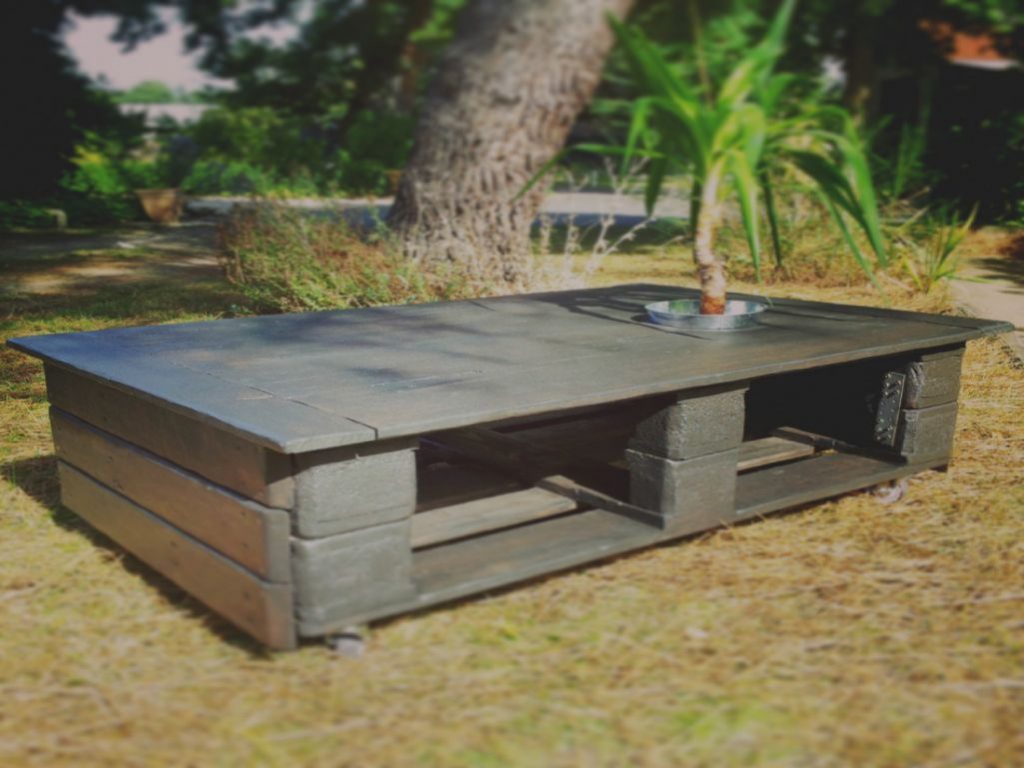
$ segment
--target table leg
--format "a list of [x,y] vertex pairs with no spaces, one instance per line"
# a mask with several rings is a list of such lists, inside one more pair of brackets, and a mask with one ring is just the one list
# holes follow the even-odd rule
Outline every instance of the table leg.
[[722,524],[734,516],[738,450],[743,434],[746,383],[680,393],[675,401],[640,423],[626,453],[630,469],[630,499],[633,504],[653,511],[663,517],[666,530],[680,534],[702,530]]
[[943,350],[921,352],[906,366],[907,384],[902,408],[900,413],[897,446],[899,453],[910,463],[932,463],[937,459],[948,459],[951,454],[955,429],[963,352],[963,345]]
[[292,562],[299,633],[307,637],[359,622],[388,604],[410,601],[414,595],[410,522],[416,503],[415,439],[404,439],[298,455],[295,459],[296,506],[293,512]]

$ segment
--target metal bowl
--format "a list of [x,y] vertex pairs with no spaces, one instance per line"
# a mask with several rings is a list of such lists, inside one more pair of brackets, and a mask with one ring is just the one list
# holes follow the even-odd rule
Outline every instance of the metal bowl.
[[766,308],[766,304],[757,301],[735,300],[727,300],[724,315],[704,315],[700,313],[700,301],[695,299],[681,299],[657,302],[645,305],[646,313],[653,323],[674,328],[704,331],[730,331],[757,326],[758,317]]

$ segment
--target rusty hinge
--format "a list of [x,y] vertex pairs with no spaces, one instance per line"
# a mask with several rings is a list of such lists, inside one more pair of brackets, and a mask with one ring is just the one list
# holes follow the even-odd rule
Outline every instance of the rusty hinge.
[[877,409],[874,430],[874,438],[876,442],[893,448],[896,443],[898,423],[907,376],[903,373],[891,371],[886,373],[883,381],[881,394]]

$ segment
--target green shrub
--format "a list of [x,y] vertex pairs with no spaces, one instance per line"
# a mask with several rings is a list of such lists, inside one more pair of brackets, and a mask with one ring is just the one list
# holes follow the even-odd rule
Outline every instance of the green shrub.
[[0,201],[0,231],[6,230],[28,228],[42,228],[52,226],[53,216],[47,212],[47,208],[45,204],[32,201],[16,200]]
[[257,311],[298,311],[409,303],[462,297],[466,292],[465,283],[455,275],[427,274],[403,256],[388,238],[365,239],[354,232],[335,216],[316,216],[269,202],[237,209],[219,229],[219,257],[228,279],[236,285]]
[[226,163],[243,163],[259,170],[265,178],[289,179],[318,168],[323,164],[325,150],[323,141],[316,126],[291,116],[284,115],[273,109],[261,107],[231,109],[221,107],[207,110],[195,125],[189,129],[188,135],[197,147],[199,161],[220,161]]
[[61,185],[65,193],[61,197],[62,207],[66,210],[70,222],[76,225],[103,224],[132,219],[138,215],[139,208],[133,193],[133,188],[116,160],[97,149],[89,147],[79,147],[73,160],[75,168],[62,179]]
[[384,194],[389,190],[387,171],[404,167],[412,146],[414,122],[411,117],[395,113],[366,110],[357,116],[343,138],[341,147],[335,154],[330,165],[329,185],[351,193],[364,194]]
[[200,160],[193,167],[182,183],[183,190],[195,194],[223,194],[246,195],[265,194],[271,190],[271,180],[262,170],[247,163],[239,161]]

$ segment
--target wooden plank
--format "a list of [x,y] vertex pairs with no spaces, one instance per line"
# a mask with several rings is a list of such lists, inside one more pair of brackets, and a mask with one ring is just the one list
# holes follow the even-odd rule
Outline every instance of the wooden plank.
[[469,428],[438,433],[426,439],[471,460],[510,474],[529,484],[547,475],[552,474],[572,463],[563,452],[535,445],[521,439],[514,433],[508,434],[486,429]]
[[575,510],[578,506],[573,500],[541,488],[530,488],[458,504],[414,515],[412,521],[411,543],[414,548],[421,548],[444,542],[544,519]]
[[575,500],[581,505],[594,507],[615,513],[656,528],[664,526],[664,519],[657,514],[624,500],[629,492],[629,472],[617,467],[586,461],[570,462],[563,453],[540,448],[520,439],[514,434],[508,434],[482,429],[464,429],[437,434],[431,439],[473,460],[510,473],[526,483]]
[[512,427],[496,430],[550,451],[574,456],[580,459],[596,461],[612,461],[623,458],[628,442],[633,436],[639,423],[665,406],[668,402],[663,398],[653,398],[639,401],[633,401],[608,410],[586,413],[580,415],[542,420],[538,423],[518,424]]
[[575,514],[419,552],[414,559],[415,577],[420,590],[419,603],[431,603],[452,599],[593,561],[655,542],[661,534],[658,530],[605,511],[594,510]]
[[286,583],[291,580],[289,515],[284,511],[265,507],[205,481],[201,478],[186,472],[137,447],[92,427],[78,419],[51,407],[50,415],[57,457],[212,548],[269,581]]
[[272,507],[289,508],[294,505],[294,486],[290,457],[267,449],[229,432],[209,425],[59,367],[46,365],[48,395],[51,404],[101,429],[240,494]]
[[740,472],[809,456],[815,454],[815,448],[813,444],[798,441],[775,436],[744,442],[740,444],[737,468]]
[[893,311],[776,301],[756,329],[730,334],[680,333],[652,326],[643,320],[644,303],[694,294],[690,290],[665,286],[629,285],[606,288],[466,302],[253,318],[22,339],[10,342],[20,349],[162,403],[251,440],[290,453],[496,421],[740,381],[826,365],[946,346],[1009,328],[1006,324]]
[[245,569],[61,460],[58,464],[63,503],[97,529],[245,632],[271,648],[282,649],[294,648],[297,642],[293,616],[291,586],[263,581]]
[[933,466],[939,462],[911,464],[859,455],[845,454],[829,454],[806,459],[789,464],[776,465],[740,475],[737,479],[736,496],[737,520],[756,516],[836,496],[916,473]]
[[484,467],[443,462],[418,467],[418,496],[416,509],[417,513],[522,489],[523,485],[518,479]]

